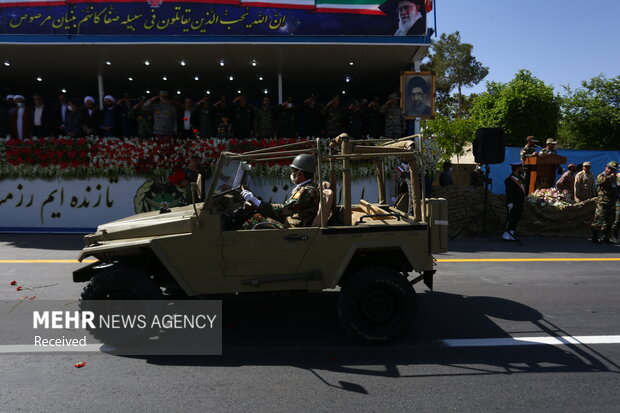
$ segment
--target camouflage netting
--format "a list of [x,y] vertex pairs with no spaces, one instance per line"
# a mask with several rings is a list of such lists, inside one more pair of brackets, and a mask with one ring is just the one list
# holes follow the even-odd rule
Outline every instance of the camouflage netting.
[[[517,228],[518,235],[542,236],[585,237],[591,234],[590,225],[594,215],[595,205],[596,200],[592,199],[581,203],[557,207],[549,205],[537,205],[526,200],[522,217]],[[432,198],[447,198],[449,208],[449,237],[468,235],[478,235],[482,233],[482,219],[484,200],[484,190],[480,188],[453,186],[449,187],[433,187]],[[505,223],[506,212],[505,205],[505,196],[489,192],[488,199],[486,230],[487,234],[502,234]]]

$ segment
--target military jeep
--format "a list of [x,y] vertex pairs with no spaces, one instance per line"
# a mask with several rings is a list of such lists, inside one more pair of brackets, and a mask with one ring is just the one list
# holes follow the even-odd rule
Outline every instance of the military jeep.
[[[194,186],[193,195],[204,200],[187,206],[139,214],[99,226],[96,233],[85,236],[85,246],[78,258],[96,257],[97,261],[73,273],[74,282],[88,282],[81,296],[82,300],[122,299],[141,300],[165,299],[178,296],[198,298],[257,292],[339,290],[338,316],[345,331],[355,339],[377,343],[391,341],[403,335],[413,323],[416,310],[414,285],[422,281],[432,290],[434,270],[433,254],[447,252],[447,202],[443,199],[424,199],[423,170],[418,135],[398,140],[351,140],[344,134],[326,144],[320,140],[295,143],[238,154],[227,152],[221,154],[208,190],[204,195]],[[311,227],[257,226],[251,229],[230,228],[230,217],[245,204],[240,190],[246,183],[252,164],[290,160],[300,153],[314,154],[317,162],[317,179],[321,193],[317,217]],[[400,209],[386,203],[385,162],[395,158],[408,160],[410,165],[408,202]],[[360,161],[375,165],[379,198],[375,203],[364,200],[351,204],[351,163]],[[334,201],[339,192],[342,202]]]

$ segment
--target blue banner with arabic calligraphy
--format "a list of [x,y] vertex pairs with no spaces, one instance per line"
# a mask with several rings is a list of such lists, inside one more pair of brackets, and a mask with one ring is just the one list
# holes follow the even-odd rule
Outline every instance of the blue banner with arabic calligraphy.
[[[19,1],[10,3],[5,0],[0,0],[0,34],[45,35],[162,35],[203,36],[216,35],[223,36],[271,35],[275,36],[294,35],[318,36],[323,35],[374,35],[389,36],[394,35],[399,24],[397,16],[384,14],[375,0],[336,0],[338,7],[325,12],[315,6],[307,6],[308,0],[281,0],[283,4],[273,3],[251,3],[223,4],[184,2],[169,2],[157,0],[138,2],[94,2],[90,3]],[[426,27],[425,23],[418,33],[407,33],[417,35],[425,35]],[[305,4],[304,8],[291,8],[290,3]],[[364,8],[357,9],[350,4],[363,4]]]

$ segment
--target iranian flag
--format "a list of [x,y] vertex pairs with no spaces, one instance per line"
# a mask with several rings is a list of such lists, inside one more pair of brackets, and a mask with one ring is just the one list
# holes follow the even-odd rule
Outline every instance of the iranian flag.
[[378,8],[385,0],[380,1],[378,0],[316,0],[316,12],[337,13],[368,14],[371,15],[386,15]]
[[42,0],[0,0],[0,7],[25,7],[46,6],[50,6],[65,5],[66,2],[63,0],[48,0],[50,1]]
[[286,8],[305,9],[314,9],[315,5],[315,0],[241,0],[241,6],[260,7]]

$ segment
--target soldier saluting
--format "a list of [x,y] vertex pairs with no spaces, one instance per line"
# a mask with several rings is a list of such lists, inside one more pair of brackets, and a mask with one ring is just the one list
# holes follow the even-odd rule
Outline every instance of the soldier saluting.
[[319,191],[317,186],[313,181],[314,174],[316,166],[316,161],[313,156],[306,154],[300,154],[295,157],[290,166],[291,170],[290,180],[296,185],[289,199],[283,204],[273,204],[259,200],[250,190],[244,190],[240,193],[246,201],[252,204],[258,213],[253,216],[248,222],[250,228],[259,223],[264,222],[276,223],[273,220],[283,224],[288,227],[310,227],[318,212],[319,202]]
[[618,167],[618,162],[612,161],[607,164],[603,172],[597,176],[596,180],[597,188],[596,208],[592,226],[592,236],[591,241],[596,244],[600,243],[599,236],[599,230],[603,235],[602,241],[609,243],[613,243],[609,236],[614,222],[615,214],[615,207],[617,184],[616,171]]

